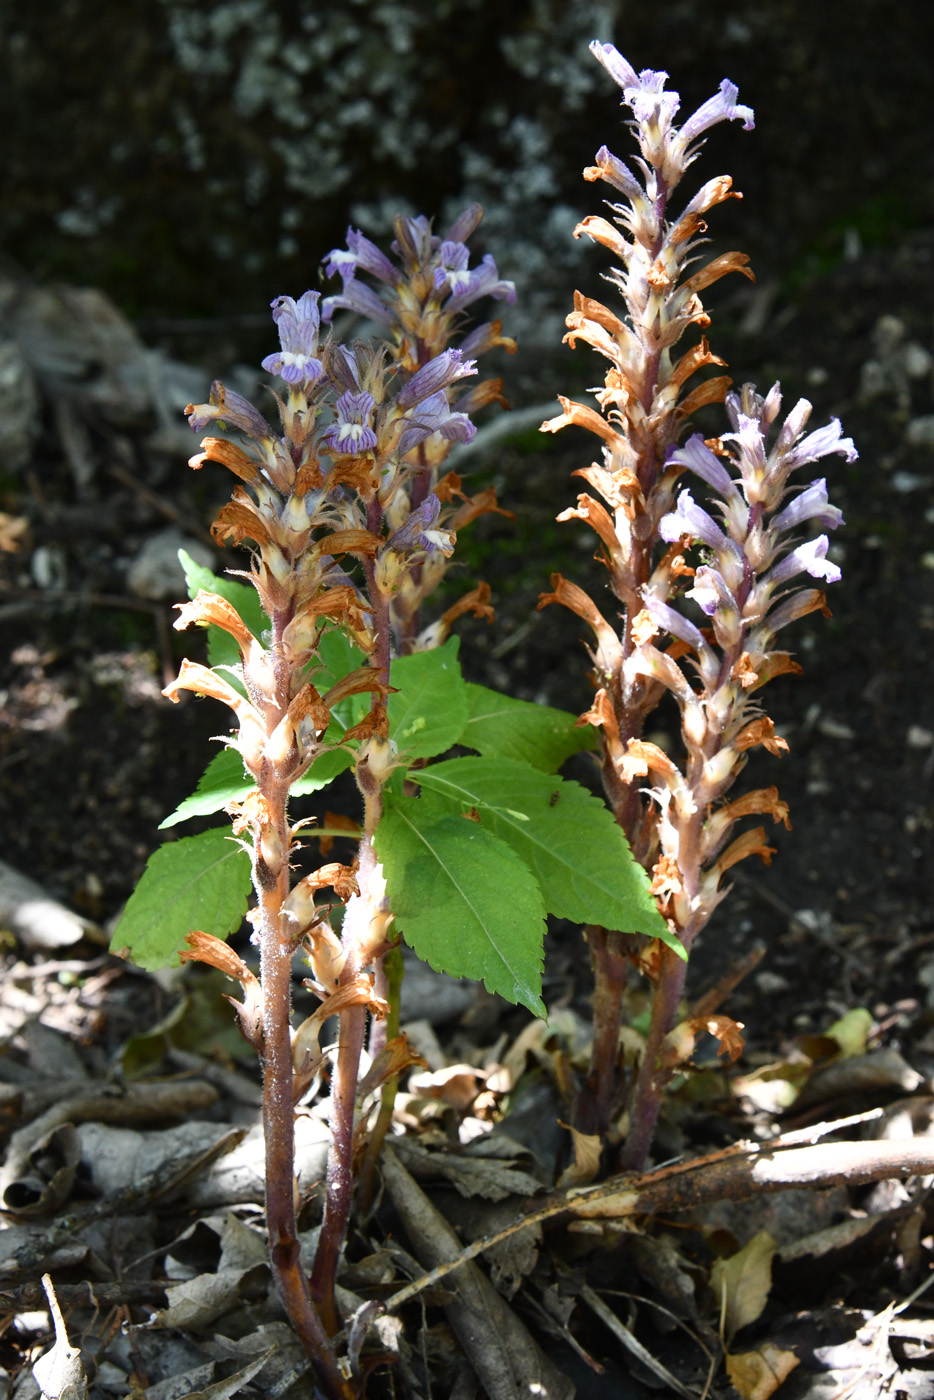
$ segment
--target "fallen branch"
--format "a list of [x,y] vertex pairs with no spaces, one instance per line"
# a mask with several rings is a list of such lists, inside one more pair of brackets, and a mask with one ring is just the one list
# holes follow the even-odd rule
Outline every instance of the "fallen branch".
[[385,1303],[386,1310],[393,1311],[491,1247],[533,1225],[567,1216],[583,1219],[619,1219],[685,1210],[727,1199],[739,1200],[793,1188],[824,1188],[840,1185],[857,1186],[895,1177],[934,1174],[934,1144],[929,1140],[842,1142],[813,1145],[815,1140],[852,1123],[852,1118],[795,1131],[768,1143],[741,1142],[709,1156],[672,1164],[641,1174],[621,1174],[604,1182],[557,1195],[498,1232],[469,1244],[456,1259],[446,1261],[392,1295]]

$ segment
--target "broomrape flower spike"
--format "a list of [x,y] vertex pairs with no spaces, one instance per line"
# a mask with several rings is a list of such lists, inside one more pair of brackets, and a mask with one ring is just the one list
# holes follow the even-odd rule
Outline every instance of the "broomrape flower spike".
[[[590,215],[574,231],[604,245],[619,262],[607,279],[623,297],[622,314],[579,292],[567,321],[569,344],[583,338],[610,363],[595,407],[561,398],[562,414],[542,425],[545,432],[580,425],[600,439],[601,459],[576,473],[592,488],[558,518],[583,520],[596,531],[621,619],[619,631],[585,592],[556,574],[539,606],[560,601],[593,629],[596,699],[583,719],[601,733],[603,785],[613,813],[650,878],[660,911],[687,951],[725,894],[723,874],[748,854],[772,858],[761,827],[728,841],[738,818],[762,813],[787,823],[787,809],[771,788],[726,801],[750,748],[761,744],[778,754],[785,746],[759,705],[758,691],[772,676],[799,668],[774,640],[790,622],[826,605],[821,589],[799,586],[802,573],[825,584],[839,580],[840,570],[827,557],[827,533],[843,521],[821,480],[803,484],[791,478],[796,469],[834,452],[852,460],[856,451],[836,423],[803,437],[811,406],[802,400],[774,432],[782,400],[777,384],[764,399],[749,385],[736,395],[722,374],[687,387],[698,369],[724,365],[703,336],[676,359],[673,350],[687,329],[711,324],[699,295],[729,271],[753,278],[744,253],[728,252],[698,265],[708,211],[735,193],[728,175],[711,178],[672,218],[672,196],[714,124],[727,120],[754,129],[754,115],[729,80],[679,126],[680,99],[663,71],[638,71],[610,44],[595,42],[590,50],[620,88],[640,154],[631,166],[602,145],[583,178],[612,186],[611,220]],[[578,1107],[578,1129],[604,1134],[628,1099],[630,1129],[620,1164],[639,1170],[649,1150],[665,1084],[678,1064],[669,1041],[684,983],[685,961],[666,945],[655,955],[633,936],[588,930],[596,982],[594,1040],[589,1077]],[[622,990],[630,958],[650,969],[656,990],[651,1027],[636,1080],[627,1079],[618,1057]],[[681,710],[684,768],[643,737],[647,717],[668,690]],[[731,430],[709,443],[696,433],[677,446],[692,412],[725,399]],[[709,503],[676,484],[685,471],[697,477]],[[683,611],[685,599],[699,609],[704,629]]]
[[[325,298],[320,313],[326,323],[341,309],[366,318],[384,331],[389,357],[401,379],[395,394],[395,451],[412,469],[404,482],[392,479],[380,486],[380,503],[393,530],[400,530],[411,514],[422,524],[421,508],[434,495],[438,501],[417,549],[403,573],[385,552],[380,561],[382,583],[391,591],[390,616],[395,646],[403,654],[443,644],[455,619],[465,611],[490,618],[486,584],[481,584],[427,627],[421,620],[422,605],[442,581],[453,546],[454,530],[497,507],[495,495],[488,491],[471,498],[462,495],[459,477],[443,473],[443,464],[454,443],[471,441],[476,431],[471,415],[490,402],[503,403],[501,380],[484,380],[463,391],[461,381],[476,375],[478,357],[497,346],[512,354],[516,343],[503,334],[500,320],[484,323],[462,338],[463,310],[486,295],[510,303],[515,302],[515,285],[500,278],[494,259],[488,254],[471,270],[467,241],[482,219],[481,206],[471,205],[440,238],[426,217],[397,218],[390,258],[358,230],[348,228],[346,249],[332,249],[323,265],[326,276],[341,276],[342,292]],[[338,406],[329,440],[336,445],[363,442],[366,428],[373,427],[369,408],[350,398]],[[332,364],[341,356],[341,383],[356,393],[364,384],[348,350],[333,351]]]
[[[347,252],[332,252],[327,266],[344,277],[344,295],[325,304],[325,320],[337,304],[366,314],[387,332],[382,343],[321,341],[320,293],[276,297],[271,307],[281,346],[261,363],[286,386],[276,429],[250,402],[215,382],[208,403],[188,406],[189,424],[237,435],[205,437],[190,466],[222,465],[237,481],[212,527],[215,538],[251,548],[250,579],[269,625],[255,636],[231,602],[205,589],[179,609],[178,625],[220,628],[239,649],[240,666],[212,668],[187,660],[165,694],[174,700],[186,689],[228,704],[238,726],[225,743],[237,750],[256,788],[225,805],[238,843],[250,856],[256,905],[249,915],[261,956],[258,980],[211,935],[192,934],[184,957],[218,965],[245,986],[240,1025],[263,1061],[268,1226],[276,1287],[329,1400],[345,1400],[356,1388],[339,1368],[330,1340],[339,1328],[333,1286],[351,1206],[359,1070],[369,1016],[371,1059],[399,1066],[410,1061],[386,1048],[387,982],[383,962],[392,915],[373,840],[382,815],[383,790],[399,760],[388,730],[389,667],[393,655],[443,642],[459,614],[492,615],[482,583],[424,628],[418,612],[442,577],[459,529],[497,504],[491,490],[467,497],[456,474],[441,472],[452,443],[474,437],[473,412],[490,402],[503,402],[498,379],[463,387],[477,376],[477,358],[495,344],[514,349],[496,321],[472,332],[469,352],[451,343],[463,330],[462,308],[484,295],[514,298],[489,257],[471,271],[465,242],[482,215],[473,205],[441,241],[427,219],[398,220],[395,263],[363,235],[351,229]],[[363,800],[364,820],[353,867],[331,862],[291,885],[299,828],[288,819],[289,789],[325,753],[337,706],[360,694],[369,697],[369,712],[341,732]],[[323,1224],[310,1280],[301,1268],[295,1219],[293,1103],[318,1070],[317,1027],[333,1015],[339,1022],[338,1048],[331,1075],[330,1142]],[[291,967],[296,952],[312,967],[319,1007],[292,1038],[290,1022]],[[314,679],[330,670],[321,654],[322,637],[336,627],[363,652],[362,663],[319,691]],[[339,936],[331,929],[317,896],[329,887],[346,908]],[[365,287],[359,276],[375,277],[380,292]],[[374,1133],[368,1150],[379,1152],[379,1133]]]

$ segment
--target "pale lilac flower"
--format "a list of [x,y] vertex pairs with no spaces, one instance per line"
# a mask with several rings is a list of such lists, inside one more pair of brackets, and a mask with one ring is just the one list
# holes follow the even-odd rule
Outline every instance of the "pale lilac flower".
[[345,282],[353,278],[358,267],[385,282],[395,286],[400,280],[400,272],[378,246],[358,230],[348,227],[347,234],[347,250],[334,249],[329,253],[325,268],[326,275],[330,277],[339,272]]
[[638,85],[638,77],[634,69],[612,44],[593,40],[589,46],[592,54],[606,69],[614,80],[624,89]]
[[822,457],[835,452],[845,457],[848,463],[859,458],[852,439],[842,437],[840,420],[834,418],[827,424],[809,434],[788,452],[784,460],[786,466],[796,467],[803,464],[815,461]]
[[420,550],[430,554],[439,550],[448,558],[454,550],[454,538],[451,532],[437,528],[442,503],[436,495],[430,494],[421,505],[411,512],[404,524],[390,536],[386,547],[398,553],[403,553]]
[[341,309],[351,310],[388,329],[396,329],[400,323],[394,311],[365,283],[351,276],[345,281],[342,293],[325,298],[322,304],[322,317],[325,322],[331,322],[335,310]]
[[821,535],[815,539],[800,545],[783,558],[767,575],[767,581],[770,587],[775,587],[801,572],[806,572],[816,578],[822,578],[829,582],[839,581],[842,575],[838,566],[826,560],[829,543],[827,535]]
[[675,510],[661,517],[658,528],[659,534],[663,540],[673,543],[685,535],[694,537],[718,552],[736,548],[706,511],[695,503],[689,490],[684,488],[679,495]]
[[462,309],[482,297],[488,295],[498,300],[504,300],[511,305],[517,300],[514,282],[500,279],[494,259],[490,254],[485,254],[479,266],[471,271],[466,285],[456,292],[445,305],[446,312]]
[[210,402],[192,406],[187,419],[193,431],[200,432],[211,422],[238,429],[255,439],[272,438],[275,434],[264,417],[246,398],[227,388],[219,381],[214,381],[211,387]]
[[601,177],[631,200],[640,199],[643,195],[643,191],[636,178],[625,163],[617,157],[604,144],[596,154],[595,165],[601,170]]
[[743,130],[750,131],[754,129],[754,110],[737,103],[738,87],[727,79],[723,79],[718,94],[708,100],[692,114],[680,129],[680,139],[687,146],[704,131],[721,121],[743,120]]
[[440,390],[422,401],[415,410],[407,415],[408,426],[403,430],[398,443],[398,450],[402,456],[437,431],[446,439],[470,442],[476,434],[476,428],[465,413],[452,411],[444,390]]
[[664,602],[647,589],[643,594],[643,602],[653,621],[668,633],[684,641],[701,655],[710,649],[699,629],[687,618]]
[[843,521],[842,511],[830,504],[826,487],[826,479],[819,479],[812,483],[795,496],[789,504],[772,519],[769,526],[773,532],[781,533],[794,528],[806,520],[814,519],[825,529],[837,528]]
[[476,374],[476,360],[464,359],[459,349],[449,349],[436,356],[415,373],[402,388],[396,399],[397,406],[404,409],[412,407],[460,378]]
[[370,423],[375,405],[374,397],[367,391],[354,392],[348,390],[337,399],[335,406],[337,421],[326,429],[323,435],[334,451],[348,455],[356,455],[371,451],[377,446],[377,436]]
[[269,373],[278,375],[291,385],[311,383],[323,377],[325,372],[317,353],[320,318],[318,306],[319,293],[307,290],[297,302],[290,296],[278,296],[271,304],[280,339],[281,351],[263,358],[262,368]]
[[722,575],[717,569],[708,565],[700,565],[695,572],[693,587],[687,591],[685,596],[693,598],[698,604],[707,616],[713,616],[720,608],[737,611],[737,602]]
[[715,490],[721,497],[731,500],[739,494],[735,483],[721,460],[708,448],[702,434],[693,434],[683,448],[673,450],[669,453],[668,462],[674,461],[686,466]]

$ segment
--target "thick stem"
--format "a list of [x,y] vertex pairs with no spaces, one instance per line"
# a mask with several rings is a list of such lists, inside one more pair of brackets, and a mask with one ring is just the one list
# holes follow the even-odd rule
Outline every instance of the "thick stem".
[[[329,1400],[345,1400],[349,1393],[338,1367],[325,1327],[313,1306],[307,1279],[301,1265],[295,1211],[293,1076],[290,1030],[292,945],[282,933],[281,908],[288,877],[287,860],[276,878],[271,877],[261,857],[257,856],[256,881],[260,896],[261,979],[263,994],[263,1050],[264,1084],[263,1115],[266,1161],[266,1212],[272,1270],[279,1296],[294,1329],[313,1364],[320,1385]],[[276,827],[288,839],[284,797],[280,797]]]
[[[354,1124],[360,1063],[366,1032],[366,1008],[355,1004],[340,1014],[338,1055],[332,1082],[329,1121],[331,1136],[328,1159],[324,1216],[311,1278],[311,1292],[331,1335],[340,1328],[333,1294],[336,1274],[347,1230],[354,1191]],[[359,892],[347,904],[341,938],[346,955],[340,983],[352,983],[370,958],[373,919],[382,912],[383,894],[373,838],[382,813],[382,778],[373,773],[366,762],[357,766],[357,781],[365,800],[364,832],[359,849],[357,880]],[[375,645],[369,661],[388,688],[390,656],[389,602],[379,587],[374,562],[367,560],[364,566],[372,609]],[[368,527],[377,534],[382,524],[382,512],[376,497],[368,505]],[[374,696],[373,710],[385,703],[385,691]]]
[[329,1153],[324,1217],[310,1282],[311,1294],[323,1317],[328,1333],[333,1336],[340,1328],[334,1297],[334,1284],[348,1223],[353,1194],[353,1140],[355,1107],[360,1060],[365,1035],[366,1011],[364,1006],[353,1006],[339,1016],[339,1048],[332,1084],[329,1118],[331,1138]]
[[[395,946],[388,951],[383,958],[375,980],[377,993],[385,998],[390,1008],[386,1021],[374,1022],[371,1030],[370,1053],[372,1059],[385,1047],[386,1041],[399,1035],[401,985],[405,973],[401,947]],[[359,1200],[364,1213],[369,1213],[375,1195],[376,1169],[383,1142],[390,1126],[398,1088],[398,1075],[394,1074],[383,1085],[379,1111],[367,1143],[359,1176]],[[377,1031],[379,1035],[378,1049],[377,1044]]]
[[578,1098],[574,1123],[580,1132],[604,1136],[622,1102],[623,1094],[619,1063],[619,1034],[622,1017],[622,1001],[627,972],[626,935],[591,925],[586,931],[594,974],[593,1037],[590,1067],[585,1085]]
[[663,945],[651,1019],[645,1050],[635,1083],[630,1109],[630,1128],[620,1159],[620,1170],[625,1171],[643,1171],[652,1142],[664,1092],[673,1070],[662,1062],[662,1048],[665,1037],[674,1026],[685,983],[687,963],[667,946]]

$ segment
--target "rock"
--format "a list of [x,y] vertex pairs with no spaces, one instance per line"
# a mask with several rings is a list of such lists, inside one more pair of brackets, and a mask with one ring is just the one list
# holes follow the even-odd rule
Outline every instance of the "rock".
[[40,431],[40,399],[34,376],[18,345],[11,340],[0,342],[0,460],[6,470],[15,473],[27,466]]
[[50,897],[43,888],[4,862],[0,861],[0,923],[14,933],[26,951],[58,949],[76,944],[83,938],[90,935],[100,939],[100,934],[95,925]]
[[185,549],[197,563],[209,568],[216,567],[216,557],[208,546],[183,534],[180,530],[171,527],[149,537],[130,566],[128,574],[128,584],[131,592],[139,597],[155,601],[174,601],[187,597],[187,588],[184,571],[178,557],[178,549]]

